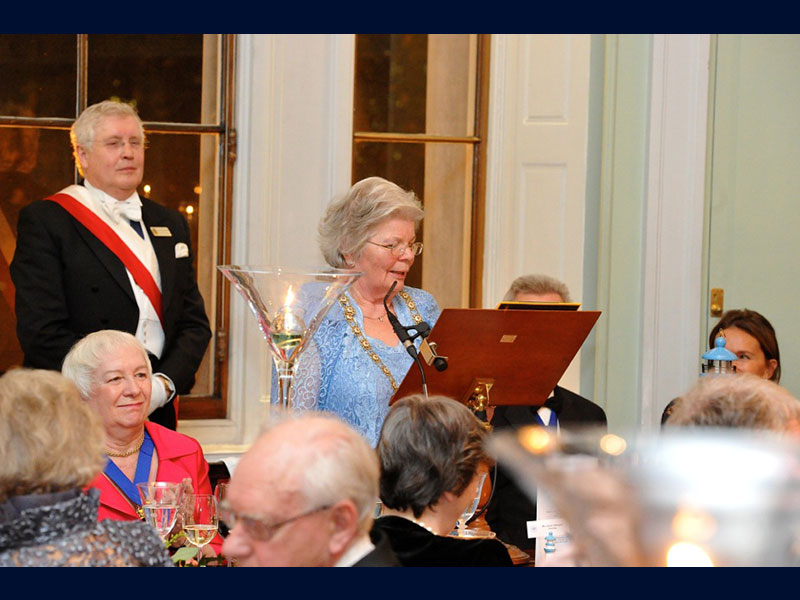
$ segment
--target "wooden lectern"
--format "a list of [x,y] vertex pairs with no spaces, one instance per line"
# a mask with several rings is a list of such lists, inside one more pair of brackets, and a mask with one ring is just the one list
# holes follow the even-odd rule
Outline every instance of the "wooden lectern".
[[[532,305],[513,306],[520,303],[508,303],[497,309],[444,309],[426,341],[433,344],[435,354],[447,358],[447,367],[444,371],[435,370],[430,352],[419,352],[429,395],[444,395],[464,403],[480,417],[486,419],[486,409],[491,406],[506,405],[541,405],[546,401],[600,316],[600,311],[576,311],[577,307]],[[422,376],[418,367],[413,364],[389,404],[412,393],[422,393]],[[512,561],[517,565],[528,564],[530,556],[516,547],[506,543]],[[470,527],[480,531],[491,532],[482,514]],[[491,485],[485,485],[478,510],[484,509],[491,496]]]
[[[423,360],[428,395],[445,395],[464,403],[477,412],[489,406],[506,405],[540,405],[545,402],[585,340],[600,315],[599,311],[488,309],[448,309],[443,310],[427,339],[428,343],[435,343],[436,354],[447,359],[447,368],[440,372]],[[422,393],[422,378],[419,368],[412,366],[390,402],[414,393]]]

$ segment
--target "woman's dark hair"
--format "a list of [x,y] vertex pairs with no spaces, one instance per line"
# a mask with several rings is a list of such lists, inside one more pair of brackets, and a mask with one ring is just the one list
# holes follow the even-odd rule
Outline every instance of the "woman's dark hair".
[[721,330],[734,327],[747,333],[757,340],[767,361],[774,359],[777,366],[769,380],[779,383],[781,374],[780,352],[775,331],[770,322],[762,315],[755,311],[747,309],[734,309],[726,312],[712,330],[709,337],[709,348],[715,348],[715,341]]
[[459,496],[473,478],[481,462],[490,460],[482,447],[487,433],[481,422],[467,407],[452,399],[441,396],[431,396],[428,400],[420,395],[413,395],[400,400],[393,405],[384,423],[377,448],[380,461],[380,497],[386,507],[402,511],[411,510],[418,519],[426,509],[435,505],[446,491]]

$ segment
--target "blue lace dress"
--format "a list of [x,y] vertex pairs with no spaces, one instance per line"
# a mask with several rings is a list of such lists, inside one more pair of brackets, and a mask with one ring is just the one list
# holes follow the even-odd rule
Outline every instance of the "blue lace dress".
[[[388,411],[393,391],[388,378],[361,345],[344,316],[343,308],[337,300],[333,305],[299,360],[292,388],[292,405],[294,409],[325,411],[335,413],[365,436],[372,446],[376,446],[381,428]],[[373,349],[392,374],[399,386],[413,362],[402,344],[390,346],[379,340],[367,337]],[[419,289],[404,287],[414,301],[419,314],[432,328],[441,311],[433,296]],[[408,326],[414,324],[412,314],[404,301],[397,295],[393,299],[394,310],[401,324]],[[364,327],[363,314],[357,304],[348,293],[350,304],[355,310],[355,319],[362,332]],[[278,403],[277,374],[273,367],[272,404]],[[414,341],[419,348],[420,339]]]

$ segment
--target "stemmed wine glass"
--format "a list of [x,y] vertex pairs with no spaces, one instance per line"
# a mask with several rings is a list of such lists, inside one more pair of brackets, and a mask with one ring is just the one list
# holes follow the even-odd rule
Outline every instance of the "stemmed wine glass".
[[[215,496],[218,507],[226,498],[230,484],[230,480],[224,480],[217,483],[215,490]],[[219,525],[219,530],[220,534],[224,537],[227,535],[228,531],[227,527],[224,523],[220,522]]]
[[202,555],[202,548],[214,538],[218,530],[218,519],[217,502],[215,496],[210,494],[187,494],[182,505],[183,530],[187,540],[198,549],[198,565]]
[[142,501],[142,507],[145,519],[155,529],[162,541],[166,541],[167,536],[175,524],[179,511],[183,494],[183,487],[182,483],[162,482],[141,482],[136,484]]
[[478,477],[477,489],[476,490],[474,496],[462,514],[457,520],[456,529],[453,533],[458,537],[469,537],[469,534],[466,529],[468,521],[472,518],[476,511],[480,501],[483,485],[486,477],[486,473],[481,473]]
[[[223,480],[218,483],[215,490],[215,496],[217,501],[217,505],[220,506],[222,502],[226,499],[230,485],[230,480]],[[219,521],[219,532],[224,539],[230,532],[228,526],[223,521]],[[234,558],[226,557],[227,566],[231,567],[234,566]]]

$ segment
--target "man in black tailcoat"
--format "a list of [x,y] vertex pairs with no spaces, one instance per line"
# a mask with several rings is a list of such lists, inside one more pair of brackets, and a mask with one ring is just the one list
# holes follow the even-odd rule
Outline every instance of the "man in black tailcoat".
[[189,228],[184,218],[176,211],[139,197],[136,191],[143,177],[145,138],[143,124],[131,105],[107,100],[87,108],[72,126],[71,137],[76,163],[85,180],[83,185],[72,185],[46,199],[35,201],[20,211],[16,251],[9,269],[16,289],[17,334],[24,353],[24,366],[60,370],[64,356],[75,342],[87,334],[102,329],[118,329],[136,335],[148,350],[154,368],[150,419],[175,430],[177,421],[174,398],[190,391],[212,334],[194,274]]

